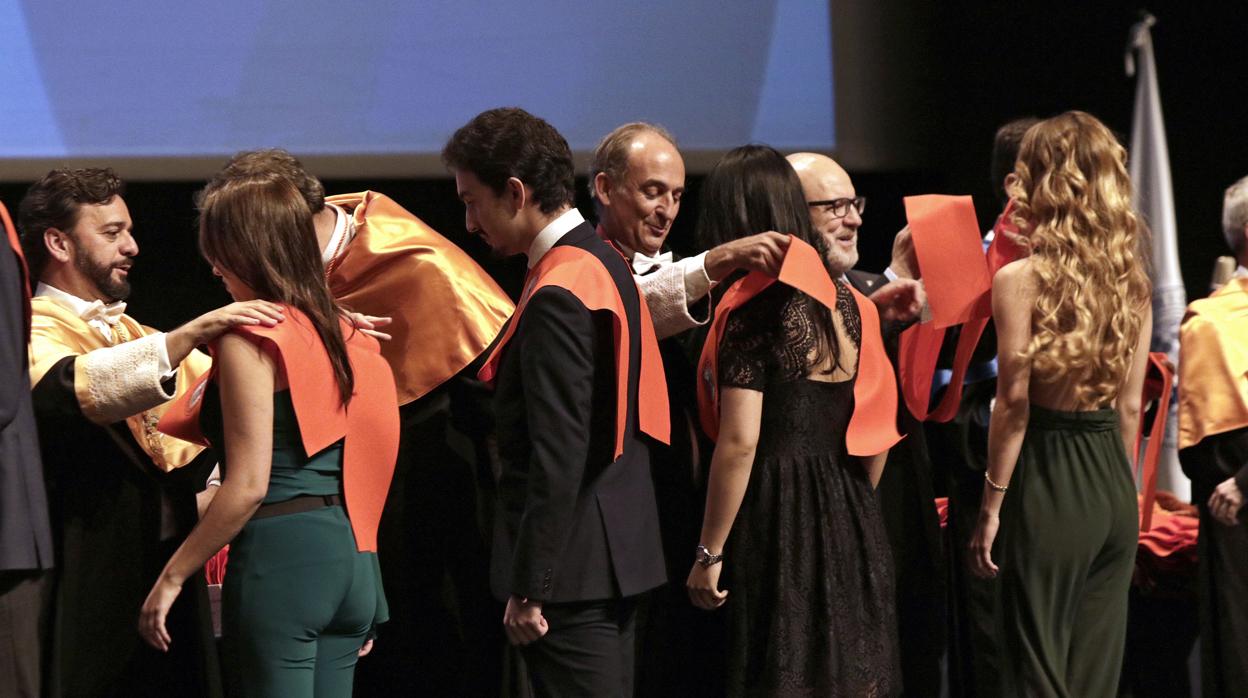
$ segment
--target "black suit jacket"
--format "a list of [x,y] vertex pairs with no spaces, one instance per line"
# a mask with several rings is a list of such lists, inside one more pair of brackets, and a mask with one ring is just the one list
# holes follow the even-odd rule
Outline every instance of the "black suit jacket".
[[25,298],[23,286],[26,282],[17,256],[5,241],[0,241],[0,514],[0,571],[49,569],[53,562],[52,542],[38,438],[31,398],[24,308]]
[[501,355],[496,382],[495,409],[501,465],[491,565],[491,590],[502,600],[512,593],[547,602],[600,600],[634,595],[663,584],[665,575],[647,441],[637,430],[637,396],[641,350],[639,291],[623,258],[585,223],[566,234],[556,245],[572,245],[590,252],[604,264],[621,294],[630,333],[627,415],[623,454],[614,459],[616,420],[616,372],[611,314],[590,312],[569,290],[551,286],[541,288],[530,298],[512,338]]

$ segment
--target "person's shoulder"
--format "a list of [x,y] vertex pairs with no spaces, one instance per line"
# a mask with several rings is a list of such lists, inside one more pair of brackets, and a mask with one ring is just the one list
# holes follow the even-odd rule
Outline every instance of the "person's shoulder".
[[1000,291],[1010,293],[1021,293],[1030,294],[1035,292],[1036,280],[1033,264],[1031,258],[1023,258],[1009,263],[1000,268],[993,277],[992,286],[994,293]]

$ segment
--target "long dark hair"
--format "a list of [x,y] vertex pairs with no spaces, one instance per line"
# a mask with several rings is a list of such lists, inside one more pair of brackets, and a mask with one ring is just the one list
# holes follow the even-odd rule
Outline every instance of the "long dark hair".
[[[726,154],[716,165],[701,185],[697,239],[705,249],[761,232],[772,231],[790,234],[814,247],[826,261],[828,243],[813,227],[801,182],[790,163],[771,146],[751,144],[739,147]],[[803,293],[800,297],[820,336],[813,365],[822,364],[830,352],[833,363],[839,366],[839,352],[831,310]]]
[[207,193],[200,201],[199,248],[205,259],[235,275],[261,298],[291,306],[307,316],[325,347],[330,359],[343,406],[349,403],[354,387],[354,378],[339,320],[340,309],[329,292],[320,253],[317,248],[312,215],[304,198],[291,182],[277,174],[265,173],[232,180]]

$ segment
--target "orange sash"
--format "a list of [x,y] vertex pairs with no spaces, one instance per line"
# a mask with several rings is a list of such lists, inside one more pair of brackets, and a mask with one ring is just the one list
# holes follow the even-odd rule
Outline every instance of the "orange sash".
[[[1157,468],[1164,439],[1166,423],[1173,390],[1173,373],[1169,366],[1167,354],[1156,352],[1149,352],[1149,362],[1143,392],[1143,404],[1146,405],[1153,400],[1157,400],[1158,404],[1154,417],[1147,448],[1143,458],[1140,475],[1142,494],[1140,506],[1140,530],[1146,532],[1151,529],[1154,510],[1153,504],[1157,497]],[[1145,416],[1142,411],[1140,429],[1137,433],[1134,455],[1139,453],[1139,445],[1144,429]]]
[[[1022,252],[1001,233],[1018,231],[1010,220],[1012,201],[994,225],[994,238],[985,256],[983,252],[971,197],[930,196],[906,197],[907,214],[922,275],[933,317],[931,321],[914,325],[901,334],[899,349],[899,373],[907,408],[920,421],[947,422],[956,415],[960,402],[963,384],[973,354],[992,315],[991,294],[992,277],[1000,268],[1019,257]],[[958,324],[962,325],[955,352],[951,380],[938,406],[930,410],[931,389],[937,360],[947,328]]]
[[[698,365],[698,398],[701,423],[706,434],[713,440],[717,440],[719,419],[718,360],[719,345],[730,314],[777,281],[808,295],[835,312],[837,291],[818,252],[809,244],[790,236],[790,242],[778,278],[772,278],[758,272],[751,273],[731,286],[718,303]],[[846,442],[848,453],[857,456],[872,456],[883,452],[902,439],[896,429],[898,400],[895,376],[882,341],[878,312],[873,303],[849,286],[861,318],[861,342],[858,371],[854,387],[854,410],[849,422]]]
[[[397,458],[399,433],[396,389],[389,365],[382,359],[377,342],[343,321],[341,325],[355,379],[355,391],[349,405],[344,410],[328,355],[310,322],[302,312],[284,305],[285,320],[273,327],[239,325],[230,330],[269,351],[279,362],[287,379],[305,452],[312,456],[344,438],[343,473],[344,498],[358,549],[363,552],[377,550],[377,529]],[[183,440],[208,445],[198,422],[205,384],[217,371],[213,369],[173,403],[157,426],[160,431]]]
[[28,343],[30,339],[32,315],[31,302],[31,289],[28,269],[17,233],[8,211],[4,204],[0,201],[0,221],[3,225],[10,246],[16,255],[22,278],[24,325],[24,336]]
[[[512,338],[529,300],[536,291],[546,286],[556,286],[569,291],[591,311],[607,311],[612,314],[617,373],[616,436],[615,458],[622,454],[628,402],[629,350],[630,341],[627,319],[619,292],[609,272],[592,253],[574,246],[563,245],[551,248],[528,274],[524,292],[504,333],[477,375],[482,380],[493,385],[503,350]],[[665,444],[670,443],[670,419],[665,375],[649,309],[644,297],[638,292],[641,332],[641,361],[637,405],[639,430]]]

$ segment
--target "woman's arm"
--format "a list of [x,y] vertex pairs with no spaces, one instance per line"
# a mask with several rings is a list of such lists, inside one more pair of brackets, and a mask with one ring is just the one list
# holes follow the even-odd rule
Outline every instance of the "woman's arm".
[[884,469],[889,451],[887,450],[881,453],[871,456],[862,457],[861,460],[869,478],[872,488],[877,488],[882,477],[882,473]]
[[[720,433],[713,453],[708,484],[707,504],[700,542],[713,554],[721,554],[743,499],[753,465],[761,424],[763,393],[755,390],[728,387],[721,390]],[[728,593],[717,588],[722,562],[706,567],[695,562],[687,581],[690,598],[696,606],[708,610],[722,606]]]
[[991,559],[991,550],[999,524],[999,512],[1006,493],[996,487],[1007,487],[1017,463],[1029,416],[1030,361],[1021,357],[1031,340],[1031,311],[1034,299],[1034,287],[1028,260],[1021,260],[1004,266],[994,277],[992,293],[993,305],[993,321],[997,332],[998,358],[997,390],[989,427],[987,480],[984,485],[979,520],[971,542],[971,562],[973,571],[981,577],[994,577],[998,569]]
[[207,560],[233,539],[258,508],[267,493],[272,455],[273,400],[276,370],[273,360],[256,345],[238,335],[226,334],[220,339],[216,356],[218,381],[224,424],[226,476],[203,517],[166,565],[143,606],[140,619],[140,632],[153,647],[167,652],[171,639],[165,627],[165,617],[187,578],[199,572]]
[[1137,456],[1135,452],[1139,429],[1142,404],[1142,394],[1147,368],[1152,331],[1152,312],[1151,303],[1146,303],[1141,310],[1144,318],[1132,357],[1132,364],[1121,392],[1118,397],[1116,406],[1119,416],[1121,434],[1129,461],[1134,465]]

